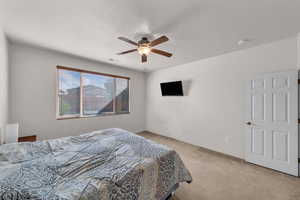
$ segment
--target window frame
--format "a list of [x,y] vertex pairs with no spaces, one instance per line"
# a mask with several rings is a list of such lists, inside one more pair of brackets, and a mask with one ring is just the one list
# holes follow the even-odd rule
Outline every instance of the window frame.
[[[109,116],[113,115],[130,114],[130,77],[115,75],[111,74],[92,71],[75,68],[67,67],[58,65],[57,67],[56,65],[56,118],[57,120],[72,119],[87,118],[94,117]],[[98,75],[102,76],[106,76],[114,78],[113,81],[114,82],[113,87],[113,112],[110,112],[92,115],[84,115],[83,108],[83,103],[84,105],[83,98],[83,88],[82,86],[83,82],[82,77],[82,73]],[[59,80],[59,70],[66,70],[78,72],[80,73],[80,113],[78,114],[60,115],[60,111],[59,92],[60,83]],[[116,112],[116,78],[125,79],[127,79],[128,83],[128,93],[129,97],[128,102],[128,111],[124,111]]]

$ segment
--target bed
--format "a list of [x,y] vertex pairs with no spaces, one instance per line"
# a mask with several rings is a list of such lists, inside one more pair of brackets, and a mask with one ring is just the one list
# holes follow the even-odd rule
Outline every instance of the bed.
[[0,146],[0,199],[6,200],[16,199],[20,200],[24,199],[59,200],[126,200],[165,200],[174,192],[181,182],[191,182],[192,178],[179,156],[175,151],[163,145],[153,142],[135,134],[126,131],[121,129],[114,128],[91,132],[78,136],[66,137],[57,139],[35,142],[6,144]]

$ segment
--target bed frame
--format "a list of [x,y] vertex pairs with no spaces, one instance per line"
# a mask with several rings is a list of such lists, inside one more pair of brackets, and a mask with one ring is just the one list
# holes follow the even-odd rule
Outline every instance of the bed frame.
[[179,187],[179,183],[178,183],[174,185],[171,189],[162,200],[170,200],[173,195],[175,192]]

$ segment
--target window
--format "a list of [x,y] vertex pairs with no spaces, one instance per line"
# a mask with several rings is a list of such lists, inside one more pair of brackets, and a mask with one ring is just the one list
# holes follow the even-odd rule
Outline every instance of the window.
[[80,115],[80,73],[78,72],[66,70],[59,70],[58,74],[59,78],[59,114],[60,116],[73,115]]
[[58,66],[57,68],[58,82],[58,87],[57,94],[58,98],[57,115],[58,119],[95,116],[110,114],[114,114],[129,113],[129,77],[124,77],[81,70]]

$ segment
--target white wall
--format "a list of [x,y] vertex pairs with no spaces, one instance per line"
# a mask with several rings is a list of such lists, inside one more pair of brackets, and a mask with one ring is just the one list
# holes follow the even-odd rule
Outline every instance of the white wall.
[[297,36],[297,61],[298,69],[300,69],[300,32]]
[[4,33],[0,26],[0,145],[2,141],[3,129],[4,125],[7,123],[8,103],[8,62],[7,45],[7,41]]
[[[131,131],[136,132],[145,130],[145,73],[139,72],[106,64],[96,62],[56,52],[22,44],[10,42],[9,52],[10,56],[10,90],[9,122],[13,123],[16,122],[20,123],[20,136],[29,135],[36,133],[39,139],[55,138],[72,135],[76,135],[86,132],[105,128],[116,127],[122,128]],[[59,65],[73,67],[94,71],[119,75],[130,76],[130,114],[98,117],[80,119],[56,120],[56,95],[56,66]]]
[[[245,93],[246,81],[250,79],[257,74],[263,72],[282,71],[290,69],[297,69],[297,38],[295,37],[268,44],[215,57],[183,65],[165,69],[153,72],[148,75],[147,80],[146,129],[153,132],[157,133],[193,144],[242,158],[244,158],[244,137],[245,133],[244,120],[246,105]],[[183,80],[186,94],[184,97],[161,97],[160,82],[168,81]]]

